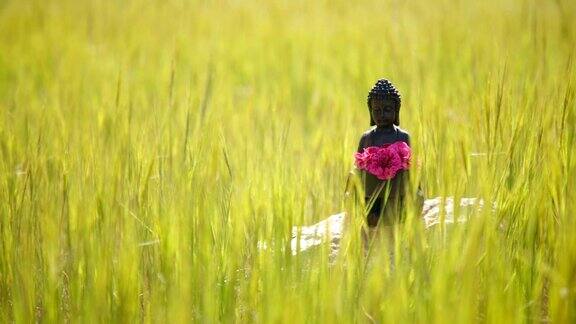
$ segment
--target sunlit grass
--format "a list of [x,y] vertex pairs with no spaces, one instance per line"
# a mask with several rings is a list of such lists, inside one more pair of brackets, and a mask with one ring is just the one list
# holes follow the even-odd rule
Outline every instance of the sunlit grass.
[[[576,6],[570,1],[354,1],[25,1],[0,2],[0,321],[144,322],[217,321],[300,322],[520,322],[546,320],[565,323],[576,320],[576,225],[572,212],[576,206],[573,184],[575,178]],[[398,231],[393,262],[384,248],[374,250],[369,261],[364,258],[361,235],[362,209],[343,193],[357,143],[369,123],[365,99],[372,84],[382,76],[392,80],[402,93],[401,126],[410,132],[417,166],[412,171],[413,184],[421,183],[427,196],[480,197],[499,208],[485,208],[463,226],[441,226],[425,233],[415,208],[408,209],[409,219]],[[299,256],[290,255],[291,226],[311,223],[345,209],[352,219],[337,260],[329,264],[327,246]],[[258,242],[269,242],[269,249],[258,250]]]

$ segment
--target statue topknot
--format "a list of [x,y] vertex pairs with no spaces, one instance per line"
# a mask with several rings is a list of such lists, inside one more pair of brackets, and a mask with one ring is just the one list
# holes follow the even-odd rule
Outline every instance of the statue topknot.
[[[401,104],[401,97],[398,91],[391,82],[386,79],[379,79],[372,88],[369,93],[367,98],[367,102],[369,110],[371,109],[371,99],[390,99],[396,102],[396,111],[397,109],[396,119],[393,123],[397,126],[399,126],[399,111]],[[375,125],[374,120],[370,116],[370,124],[371,126]]]

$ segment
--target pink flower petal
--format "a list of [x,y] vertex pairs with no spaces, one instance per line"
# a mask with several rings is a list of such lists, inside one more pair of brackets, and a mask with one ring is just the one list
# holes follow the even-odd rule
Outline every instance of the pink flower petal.
[[376,147],[374,146],[365,148],[361,153],[355,153],[355,163],[358,168],[366,171],[374,175],[381,180],[388,180],[393,178],[401,170],[406,170],[410,167],[411,151],[410,147],[404,142],[399,141],[391,144],[386,144],[380,147]]

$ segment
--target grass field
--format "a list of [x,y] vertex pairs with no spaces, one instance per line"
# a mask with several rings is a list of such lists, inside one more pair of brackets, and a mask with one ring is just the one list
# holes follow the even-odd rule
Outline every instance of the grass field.
[[[0,0],[0,322],[232,322],[346,323],[353,322],[521,323],[544,320],[559,323],[576,321],[576,151],[576,2],[568,0],[406,1],[284,1]],[[421,182],[427,196],[480,197],[499,206],[495,212],[486,208],[465,225],[424,232],[416,210],[409,209],[409,220],[398,232],[393,272],[383,248],[375,251],[370,262],[363,258],[360,234],[363,210],[342,195],[360,135],[370,126],[365,97],[374,82],[383,77],[390,79],[402,93],[401,126],[410,132],[415,157],[421,165],[412,170],[414,184]],[[312,223],[344,209],[354,220],[336,263],[330,266],[324,248],[305,255],[290,255],[291,226]],[[257,249],[258,240],[271,243],[266,251]]]

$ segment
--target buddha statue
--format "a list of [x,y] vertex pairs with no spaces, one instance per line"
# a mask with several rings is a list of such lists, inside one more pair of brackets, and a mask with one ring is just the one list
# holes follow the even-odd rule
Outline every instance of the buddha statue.
[[[399,112],[401,104],[401,96],[391,82],[385,79],[379,79],[368,94],[367,103],[370,115],[370,124],[371,128],[364,132],[360,139],[357,151],[362,152],[366,147],[375,146],[381,146],[399,141],[405,142],[410,147],[410,138],[409,133],[399,127]],[[373,203],[367,214],[367,222],[369,227],[374,227],[381,223],[385,225],[390,225],[402,220],[402,210],[405,205],[405,198],[407,194],[408,176],[408,170],[400,170],[391,180],[381,180],[368,172],[360,170],[362,182],[364,188],[366,204]]]

